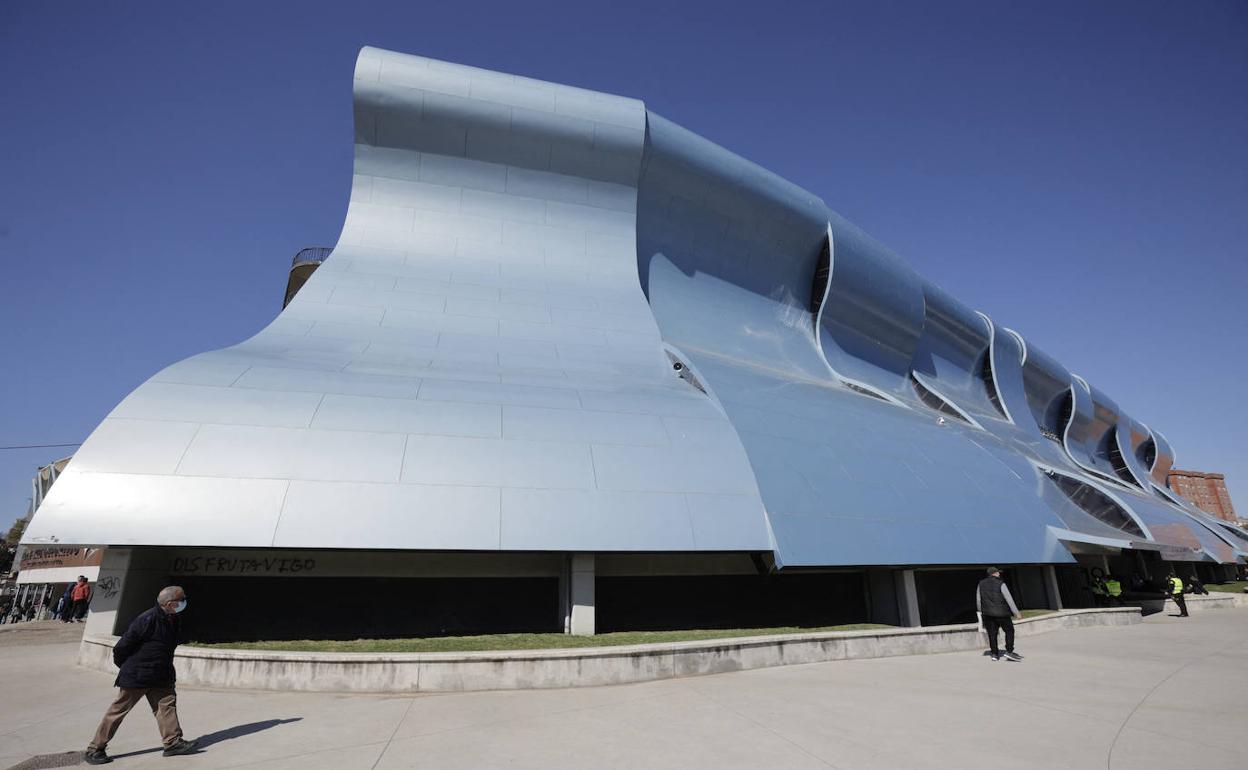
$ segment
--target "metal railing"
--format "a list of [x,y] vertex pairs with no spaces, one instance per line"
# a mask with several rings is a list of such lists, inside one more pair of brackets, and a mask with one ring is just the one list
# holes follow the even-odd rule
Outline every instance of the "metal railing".
[[300,250],[294,257],[292,261],[292,267],[308,264],[321,264],[332,252],[332,247],[308,247]]

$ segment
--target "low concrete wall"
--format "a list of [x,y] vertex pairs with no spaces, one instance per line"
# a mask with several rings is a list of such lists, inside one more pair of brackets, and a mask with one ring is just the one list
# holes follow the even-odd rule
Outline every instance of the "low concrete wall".
[[[180,684],[189,686],[290,691],[366,692],[422,692],[548,688],[608,685],[794,664],[972,650],[986,647],[986,639],[974,624],[799,634],[612,647],[491,652],[433,653],[324,653],[260,651],[181,647],[174,658]],[[1142,622],[1137,608],[1069,610],[1018,621],[1017,635],[1027,636],[1054,630],[1095,626],[1121,626]],[[117,637],[87,636],[80,646],[78,664],[97,670],[115,672],[110,653]]]
[[[1224,609],[1248,606],[1248,594],[1240,594],[1212,592],[1208,595],[1186,595],[1185,599],[1190,613],[1194,612],[1215,609]],[[1178,606],[1171,601],[1169,605],[1170,609],[1174,609]]]

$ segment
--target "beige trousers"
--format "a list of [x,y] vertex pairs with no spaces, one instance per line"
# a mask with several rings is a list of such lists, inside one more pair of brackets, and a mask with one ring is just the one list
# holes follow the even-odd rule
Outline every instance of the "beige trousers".
[[115,734],[124,718],[141,699],[146,697],[156,719],[161,736],[163,745],[167,748],[181,739],[183,734],[178,720],[176,708],[176,690],[170,686],[163,688],[119,688],[118,696],[108,708],[88,747],[89,750],[103,750]]

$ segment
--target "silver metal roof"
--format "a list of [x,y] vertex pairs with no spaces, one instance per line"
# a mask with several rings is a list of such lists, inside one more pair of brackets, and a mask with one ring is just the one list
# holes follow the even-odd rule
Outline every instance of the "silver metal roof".
[[90,436],[27,530],[28,541],[262,547],[610,551],[772,551],[781,565],[943,564],[1071,561],[1062,541],[1165,543],[1197,558],[1234,559],[1231,540],[1153,487],[1173,460],[1168,443],[1013,333],[947,295],[810,193],[656,115],[635,100],[366,47],[355,74],[355,173],[346,221],[333,251],[274,322],[244,343],[196,356],[162,370],[126,398]]

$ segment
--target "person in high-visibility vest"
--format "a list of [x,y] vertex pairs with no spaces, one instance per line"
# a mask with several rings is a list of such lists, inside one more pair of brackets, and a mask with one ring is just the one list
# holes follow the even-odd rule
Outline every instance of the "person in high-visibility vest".
[[1189,616],[1184,597],[1184,583],[1172,570],[1169,575],[1170,594],[1180,609],[1180,617],[1187,617]]
[[1105,582],[1099,576],[1095,575],[1091,579],[1091,584],[1090,589],[1093,596],[1094,604],[1099,607],[1108,605],[1108,594]]
[[1105,589],[1111,604],[1118,605],[1122,604],[1121,596],[1122,594],[1122,584],[1115,575],[1110,575],[1104,582]]

